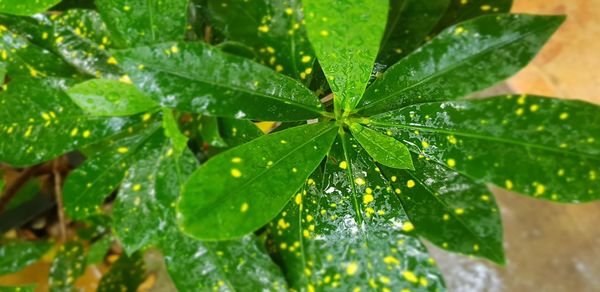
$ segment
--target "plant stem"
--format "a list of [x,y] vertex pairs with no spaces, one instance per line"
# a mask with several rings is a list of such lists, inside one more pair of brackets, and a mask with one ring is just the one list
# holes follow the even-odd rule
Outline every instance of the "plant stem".
[[53,163],[53,169],[54,183],[55,193],[57,204],[57,209],[59,224],[60,236],[61,242],[66,242],[67,237],[66,230],[65,216],[64,213],[62,191],[62,175],[60,169],[60,163],[63,157],[58,157],[60,158],[55,159]]

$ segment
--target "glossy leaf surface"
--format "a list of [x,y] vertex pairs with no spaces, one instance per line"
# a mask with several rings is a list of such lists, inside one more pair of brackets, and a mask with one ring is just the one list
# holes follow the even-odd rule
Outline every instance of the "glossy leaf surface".
[[140,285],[146,277],[146,268],[143,257],[141,253],[135,253],[131,255],[122,254],[117,261],[113,264],[108,272],[103,275],[97,290],[99,292],[128,291],[137,291]]
[[117,46],[121,48],[179,40],[183,39],[187,22],[187,13],[188,1],[184,0],[96,0],[95,3],[102,17],[111,33],[113,40]]
[[73,291],[75,288],[75,280],[84,273],[86,265],[86,259],[83,245],[78,242],[70,242],[61,246],[54,259],[52,262],[49,273],[49,288],[51,292],[64,291]]
[[438,22],[448,7],[450,0],[431,0],[427,1],[417,0],[391,0],[387,24],[380,48],[377,63],[388,67],[394,64],[400,59],[413,51],[426,41],[426,38]]
[[436,30],[438,32],[450,26],[482,15],[500,13],[506,13],[510,11],[513,0],[471,0],[467,1],[463,0],[450,0],[450,4],[444,15],[437,25]]
[[94,79],[78,84],[68,89],[67,93],[77,105],[92,116],[128,116],[151,110],[159,105],[156,102],[140,92],[134,85],[113,80],[103,79]]
[[[100,212],[100,205],[104,202],[105,198],[117,188],[122,181],[130,165],[139,159],[138,149],[142,148],[145,143],[153,133],[157,131],[158,125],[154,124],[151,125],[145,124],[148,128],[131,136],[116,140],[110,140],[100,149],[94,153],[79,167],[69,174],[65,182],[63,194],[65,211],[72,219],[82,219]],[[135,129],[139,130],[140,126]]]
[[482,182],[490,182],[504,188],[544,199],[570,203],[591,201],[600,198],[599,186],[600,132],[598,120],[600,116],[600,107],[580,101],[554,99],[532,96],[514,96],[510,95],[485,99],[428,103],[411,106],[373,118],[372,123],[383,129],[389,129],[396,138],[401,140],[418,152],[422,151],[434,161],[444,164],[470,177]]
[[356,288],[365,291],[391,289],[399,291],[403,289],[414,291],[436,291],[444,289],[442,279],[423,245],[414,235],[413,225],[405,214],[398,198],[372,161],[356,142],[337,139],[330,153],[322,176],[319,169],[307,181],[306,185],[295,197],[285,210],[273,221],[272,234],[278,258],[282,261],[290,286],[298,290],[323,291],[335,289],[342,291],[352,291]]
[[353,136],[373,159],[379,163],[393,168],[402,169],[414,169],[411,156],[407,147],[397,140],[392,137],[383,134],[358,124],[352,124],[350,127]]
[[369,79],[372,68],[379,49],[379,45],[385,29],[388,10],[388,0],[383,0],[303,0],[308,35],[310,40],[335,96],[336,107],[341,110],[352,110],[360,100]]
[[90,116],[73,103],[63,90],[69,82],[59,79],[14,79],[8,86],[8,90],[0,93],[0,131],[3,141],[0,145],[0,160],[7,163],[17,166],[29,165],[48,160],[56,156],[91,144],[124,131],[139,121],[140,117],[122,118],[115,117],[107,118]]
[[312,73],[312,68],[315,57],[307,37],[303,21],[302,5],[299,0],[274,1],[270,0],[248,1],[228,0],[224,1],[207,1],[214,26],[222,31],[228,40],[237,41],[252,47],[261,63],[269,66],[276,70],[296,79],[306,80]]
[[410,219],[414,224],[416,234],[445,249],[463,254],[486,258],[500,264],[505,263],[502,241],[502,229],[500,213],[492,194],[484,184],[476,182],[452,169],[428,160],[423,155],[413,154],[416,171],[400,170],[383,167],[383,173],[389,180],[393,189],[400,199],[403,207]]
[[0,275],[2,275],[17,272],[29,265],[35,262],[45,254],[49,250],[52,245],[46,242],[38,241],[12,241],[0,245]]
[[32,15],[38,13],[43,12],[62,1],[60,0],[2,0],[0,3],[0,13],[12,14],[17,15]]
[[431,41],[390,68],[368,88],[359,110],[362,115],[369,115],[389,111],[409,104],[456,99],[493,85],[512,75],[527,64],[537,53],[541,47],[564,20],[563,16],[502,15],[484,16],[449,28]]
[[247,59],[223,53],[202,43],[168,43],[149,47],[142,47],[114,52],[122,67],[140,89],[165,107],[176,108],[181,111],[236,118],[256,119],[269,121],[288,120],[303,120],[319,117],[321,103],[309,90],[293,79],[277,73],[268,68]]
[[320,123],[296,127],[269,135],[264,136],[220,154],[209,160],[194,173],[185,185],[183,194],[178,205],[180,224],[184,231],[199,239],[212,240],[237,238],[254,231],[270,221],[280,211],[318,165],[326,154],[336,134],[336,129],[332,123]]

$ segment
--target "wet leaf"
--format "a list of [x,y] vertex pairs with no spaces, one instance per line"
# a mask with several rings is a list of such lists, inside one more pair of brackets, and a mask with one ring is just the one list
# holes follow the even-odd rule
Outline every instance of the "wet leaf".
[[122,67],[140,89],[165,107],[175,108],[181,111],[241,119],[278,120],[305,120],[319,117],[321,104],[312,93],[298,82],[247,59],[223,53],[202,43],[166,43],[150,47],[142,47],[114,52],[117,59]]
[[143,94],[133,85],[114,80],[102,79],[92,79],[76,85],[68,89],[66,92],[77,105],[89,114],[93,116],[128,116],[152,110],[159,105]]
[[208,116],[204,116],[200,118],[200,122],[199,127],[200,133],[204,142],[214,147],[222,148],[227,147],[227,143],[223,139],[221,136],[219,127],[218,118]]
[[84,273],[86,265],[86,259],[83,246],[80,242],[70,242],[61,246],[53,261],[52,262],[49,273],[49,288],[51,292],[62,291],[69,292],[73,291],[76,279]]
[[422,152],[433,161],[443,164],[480,182],[489,182],[501,187],[543,199],[569,203],[584,202],[600,199],[600,180],[598,176],[600,156],[600,130],[599,126],[600,108],[595,105],[579,101],[554,99],[535,96],[514,96],[510,95],[477,100],[434,102],[411,106],[372,118],[372,123],[383,130],[389,129],[392,135],[411,147],[415,151]]
[[218,122],[219,126],[220,134],[225,143],[231,147],[238,146],[251,141],[263,135],[263,132],[253,123],[249,121],[245,120],[241,120],[225,118],[220,118]]
[[0,245],[0,275],[8,274],[17,272],[41,258],[50,248],[53,245],[44,241],[9,241]]
[[427,1],[417,0],[390,0],[390,7],[387,24],[383,38],[382,37],[377,63],[381,64],[388,67],[394,64],[402,58],[416,49],[425,42],[428,35],[433,29],[447,9],[451,0],[431,0]]
[[353,136],[374,160],[383,165],[399,169],[409,169],[414,170],[414,168],[408,148],[403,144],[392,137],[385,135],[356,123],[350,125],[350,127]]
[[2,0],[0,3],[0,13],[10,14],[17,15],[32,15],[38,13],[43,12],[62,1],[60,0]]
[[198,169],[188,180],[178,205],[180,224],[185,232],[199,239],[216,240],[238,238],[255,230],[267,223],[279,212],[317,166],[326,154],[336,134],[336,129],[332,123],[320,123],[301,126],[264,136],[215,156]]
[[435,31],[438,32],[450,26],[479,16],[488,14],[505,13],[509,12],[511,8],[513,0],[471,0],[467,1],[463,0],[450,0],[450,5],[442,18],[438,23]]
[[428,160],[424,155],[413,154],[416,171],[391,169],[384,167],[383,172],[390,182],[393,189],[400,199],[403,207],[415,227],[415,233],[427,239],[431,242],[447,250],[473,256],[486,258],[500,264],[505,264],[504,253],[502,243],[502,229],[500,212],[492,194],[484,184],[476,182],[452,169]]
[[144,280],[146,276],[146,267],[141,253],[135,253],[130,256],[126,254],[122,254],[116,262],[112,265],[110,269],[102,278],[98,287],[98,292],[130,291],[136,291],[140,285]]
[[379,48],[379,44],[384,32],[388,10],[388,0],[303,0],[308,35],[333,92],[337,98],[334,101],[338,110],[352,110],[360,100],[369,79]]
[[295,79],[306,80],[312,73],[312,68],[315,58],[314,53],[307,38],[303,20],[302,6],[299,0],[274,1],[270,0],[246,1],[224,0],[226,1],[208,1],[211,16],[215,28],[221,30],[228,40],[236,41],[251,46],[256,53],[260,62]]
[[97,142],[119,133],[123,132],[140,121],[140,117],[121,118],[117,117],[91,117],[73,103],[63,90],[63,89],[72,82],[60,79],[44,79],[21,78],[13,79],[8,86],[8,90],[0,93],[0,131],[3,136],[3,142],[0,146],[0,161],[17,166],[32,165],[52,158],[59,155]]
[[366,90],[365,97],[361,102],[359,112],[364,115],[375,114],[396,109],[409,104],[456,99],[493,85],[512,75],[527,64],[537,53],[541,47],[564,20],[563,16],[503,15],[484,16],[449,28],[431,41],[390,68]]
[[158,131],[159,124],[155,124],[146,125],[148,128],[130,136],[125,138],[107,141],[104,146],[91,155],[81,166],[69,174],[65,182],[63,194],[65,211],[72,219],[82,219],[101,212],[100,206],[108,195],[117,189],[124,177],[126,172],[131,164],[135,163],[139,158],[138,149],[142,148],[144,144],[152,134]]
[[164,133],[167,138],[171,139],[173,146],[173,150],[175,154],[179,157],[187,148],[188,138],[180,131],[178,122],[172,110],[167,109],[163,109],[163,125]]
[[110,248],[112,244],[113,240],[112,236],[108,235],[105,235],[91,245],[87,255],[87,264],[97,264],[101,263],[104,259]]
[[443,280],[423,244],[414,235],[413,226],[404,212],[399,199],[369,157],[353,139],[349,141],[346,134],[336,141],[325,164],[323,176],[318,169],[307,181],[304,187],[273,222],[271,231],[275,250],[291,287],[298,290],[321,291],[336,289],[343,291],[358,289],[365,291],[392,289],[396,292],[406,288],[415,291],[438,291],[444,289]]
[[169,1],[157,0],[96,0],[95,2],[99,12],[111,33],[112,38],[116,45],[122,48],[133,47],[143,45],[153,44],[170,41],[182,40],[185,34],[187,22],[187,13],[188,1],[184,0],[173,0]]

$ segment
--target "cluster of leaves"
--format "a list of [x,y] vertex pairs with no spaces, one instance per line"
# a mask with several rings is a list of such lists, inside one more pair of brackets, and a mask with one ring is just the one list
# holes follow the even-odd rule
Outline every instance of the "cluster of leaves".
[[[30,166],[72,151],[82,152],[88,159],[68,176],[64,188],[64,208],[71,220],[84,221],[107,213],[102,207],[111,193],[117,192],[106,225],[115,232],[93,237],[100,252],[75,241],[62,246],[53,264],[50,283],[57,291],[69,289],[89,259],[104,255],[113,235],[128,254],[103,280],[105,290],[133,287],[142,280],[136,274],[140,253],[151,246],[161,249],[171,278],[179,290],[329,290],[444,290],[444,281],[420,239],[425,239],[447,250],[505,263],[499,211],[487,183],[542,199],[568,203],[586,202],[600,198],[598,174],[600,170],[600,108],[583,102],[524,95],[507,95],[474,100],[463,97],[503,81],[528,63],[563,21],[564,17],[509,14],[511,0],[391,0],[249,0],[189,1],[96,0],[92,8],[81,9],[65,4],[38,15],[59,1],[26,1],[0,3],[0,68],[7,81],[0,95],[0,161],[15,166]],[[11,254],[11,265],[4,265],[2,273],[15,272],[46,251],[48,243],[10,243],[0,247],[0,254]],[[263,135],[251,121],[281,121],[272,134]]]

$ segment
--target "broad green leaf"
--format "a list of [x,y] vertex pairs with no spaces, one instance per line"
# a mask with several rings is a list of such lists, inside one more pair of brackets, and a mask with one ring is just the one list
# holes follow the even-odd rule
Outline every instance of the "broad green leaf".
[[249,121],[245,120],[232,119],[226,118],[219,118],[219,126],[220,134],[224,141],[231,147],[237,146],[251,141],[262,136],[263,132],[253,123]]
[[112,41],[109,36],[106,26],[96,11],[75,9],[51,16],[39,15],[31,17],[0,16],[0,21],[19,33],[28,37],[29,41],[45,49],[53,52],[81,72],[91,76],[118,79],[121,75],[114,61],[106,50],[112,47]]
[[71,77],[77,73],[58,56],[47,50],[30,43],[28,39],[9,30],[4,25],[0,25],[0,62],[5,64],[6,74],[13,78],[21,76],[32,77],[59,76],[60,77]]
[[25,286],[0,286],[0,292],[34,292],[36,287],[35,285],[29,285]]
[[77,231],[77,235],[80,239],[91,241],[104,235],[110,232],[110,230],[112,223],[111,216],[103,214],[93,215],[77,222],[84,226],[78,226]]
[[286,291],[286,283],[278,267],[271,259],[254,235],[248,235],[241,239],[232,241],[204,242],[198,241],[181,233],[175,229],[171,229],[171,235],[167,236],[161,246],[169,274],[179,291],[202,291],[206,290],[225,291]]
[[8,274],[20,271],[23,268],[35,262],[39,259],[49,250],[52,245],[49,243],[42,241],[11,241],[0,244],[0,275]]
[[513,0],[450,0],[450,5],[442,18],[438,23],[435,31],[438,32],[450,26],[485,14],[508,13],[511,8]]
[[[31,179],[21,187],[17,193],[10,201],[5,207],[4,211],[7,211],[17,207],[35,198],[39,193],[41,188],[39,179]],[[0,178],[0,195],[2,192],[2,182]]]
[[372,125],[386,131],[418,152],[422,152],[432,160],[445,165],[480,182],[491,182],[498,186],[539,198],[568,203],[587,202],[600,198],[600,146],[600,107],[580,101],[552,99],[535,96],[516,96],[510,95],[477,100],[437,102],[414,105],[372,118]]
[[390,7],[387,24],[380,48],[377,63],[389,67],[405,56],[413,51],[426,41],[426,38],[438,22],[448,7],[450,0],[390,0]]
[[0,3],[0,13],[10,14],[17,15],[32,15],[38,13],[43,12],[62,1],[60,0],[2,0]]
[[197,238],[207,240],[216,240],[238,238],[259,228],[276,216],[322,160],[334,139],[337,129],[333,123],[320,123],[296,127],[272,134],[266,135],[216,156],[204,164],[191,176],[186,184],[178,205],[180,225],[185,232]]
[[[100,206],[104,202],[105,198],[117,188],[125,176],[125,174],[131,164],[136,162],[139,158],[138,149],[142,148],[145,143],[153,133],[158,132],[158,123],[143,124],[148,128],[126,138],[107,141],[104,146],[91,156],[79,167],[69,174],[65,182],[63,194],[65,211],[72,219],[82,219],[101,212]],[[138,126],[135,130],[139,130]]]
[[74,291],[75,280],[84,273],[86,265],[86,259],[83,245],[79,242],[70,242],[61,246],[53,261],[52,262],[49,273],[49,288],[51,292],[63,291],[68,292]]
[[321,103],[309,90],[293,79],[277,73],[268,68],[247,59],[223,53],[203,43],[166,43],[148,47],[140,47],[126,50],[116,51],[115,55],[121,66],[140,89],[165,107],[175,108],[181,111],[219,116],[272,121],[285,120],[305,120],[319,117],[321,112]]
[[390,68],[368,88],[360,105],[359,112],[363,115],[370,115],[397,109],[410,104],[434,101],[456,99],[493,85],[512,75],[527,64],[536,54],[542,46],[564,20],[563,16],[543,16],[498,14],[480,17],[449,28],[431,41]]
[[11,81],[8,85],[8,90],[0,93],[0,131],[3,141],[0,145],[0,161],[17,166],[32,165],[55,157],[59,155],[97,142],[119,133],[124,132],[130,127],[140,122],[140,117],[121,118],[117,117],[91,117],[73,103],[63,90],[71,82],[63,79],[44,79],[18,78]]
[[448,167],[427,160],[426,156],[414,154],[416,171],[400,170],[383,167],[383,173],[389,180],[393,189],[400,199],[403,207],[415,227],[416,234],[445,249],[463,254],[486,258],[503,265],[505,261],[502,243],[502,229],[500,213],[492,194],[483,183],[478,183]]
[[335,142],[324,167],[323,176],[318,169],[307,181],[305,186],[272,223],[271,233],[278,261],[282,262],[284,271],[291,287],[299,291],[327,291],[331,290],[348,291],[399,291],[406,289],[413,291],[438,291],[444,289],[443,279],[429,256],[425,247],[414,235],[414,227],[406,215],[398,198],[373,162],[354,140],[348,140],[345,134]]
[[112,265],[110,269],[102,278],[98,287],[98,292],[130,291],[137,291],[140,285],[146,277],[146,269],[142,254],[138,252],[129,256],[126,254],[122,254],[117,261]]
[[210,146],[223,148],[228,146],[221,136],[219,127],[218,118],[208,116],[204,116],[200,118],[199,128],[200,134],[204,142],[209,144]]
[[173,151],[178,157],[181,156],[184,151],[187,147],[188,138],[180,131],[179,127],[179,123],[174,115],[172,110],[167,109],[163,109],[163,125],[164,133],[167,138],[171,139],[173,146]]
[[408,149],[405,145],[392,137],[385,135],[356,123],[350,125],[353,136],[373,159],[379,163],[386,166],[399,169],[409,169],[414,170],[412,159]]
[[76,85],[68,89],[66,92],[77,105],[89,114],[93,116],[128,116],[152,110],[158,106],[156,102],[143,94],[133,85],[114,80],[102,79],[92,79]]
[[209,9],[214,27],[222,31],[228,40],[240,42],[252,47],[258,56],[261,63],[270,66],[276,70],[296,79],[306,80],[312,73],[312,68],[315,58],[314,53],[307,38],[303,21],[302,5],[299,0],[286,0],[282,1],[264,0],[251,1],[226,0],[222,1],[208,1]]
[[335,102],[338,110],[353,110],[360,100],[367,84],[379,49],[379,45],[385,30],[388,8],[388,0],[303,0],[307,31],[310,40],[335,96]]
[[87,256],[87,264],[97,264],[101,263],[104,259],[106,255],[112,244],[113,240],[112,236],[106,235],[92,244],[89,249]]
[[99,12],[111,33],[112,38],[116,45],[123,48],[164,42],[169,41],[182,40],[185,34],[187,22],[187,14],[188,0],[183,0],[96,0],[95,2]]

